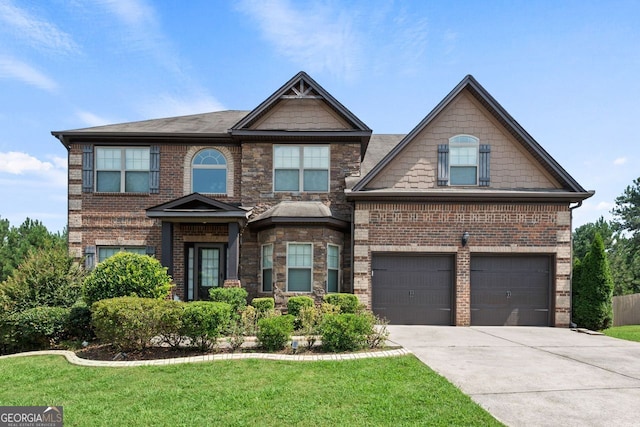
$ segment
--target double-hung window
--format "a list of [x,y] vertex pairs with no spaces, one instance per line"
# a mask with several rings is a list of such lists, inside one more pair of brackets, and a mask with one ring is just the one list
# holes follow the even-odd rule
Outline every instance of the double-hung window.
[[458,135],[449,139],[450,163],[450,185],[477,185],[478,181],[478,153],[479,141],[476,137],[468,135]]
[[123,246],[125,247],[111,246],[103,246],[98,248],[98,262],[101,262],[117,253],[122,251],[136,253],[142,255],[147,254],[147,248],[145,247]]
[[96,191],[101,192],[146,193],[150,192],[150,151],[149,147],[125,148],[98,147],[95,152],[96,158]]
[[303,145],[304,146],[286,145],[276,145],[274,148],[274,191],[281,192],[287,191],[298,192],[302,191],[307,192],[327,192],[329,189],[329,163],[330,153],[329,146]]
[[266,244],[262,246],[261,269],[262,267],[262,292],[271,292],[273,289],[273,244]]
[[311,292],[312,288],[312,276],[313,254],[313,248],[311,243],[288,243],[287,248],[287,292]]
[[332,244],[328,244],[327,249],[327,292],[332,293],[339,292],[339,273],[340,247]]

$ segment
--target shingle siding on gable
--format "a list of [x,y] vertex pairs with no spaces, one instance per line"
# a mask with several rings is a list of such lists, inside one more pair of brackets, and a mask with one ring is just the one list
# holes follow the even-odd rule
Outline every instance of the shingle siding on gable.
[[283,129],[292,130],[347,130],[352,128],[345,121],[334,113],[322,100],[316,99],[286,99],[280,101],[276,107],[251,128],[265,130],[272,129],[279,130]]
[[488,188],[512,189],[551,189],[560,188],[559,184],[539,168],[535,160],[518,147],[519,143],[503,131],[504,128],[484,112],[482,107],[466,92],[462,92],[454,101],[395,158],[389,166],[384,169],[366,188],[386,188],[419,190],[437,188],[438,166],[438,145],[447,144],[450,137],[459,134],[468,134],[478,137],[481,144],[490,144],[490,183]]

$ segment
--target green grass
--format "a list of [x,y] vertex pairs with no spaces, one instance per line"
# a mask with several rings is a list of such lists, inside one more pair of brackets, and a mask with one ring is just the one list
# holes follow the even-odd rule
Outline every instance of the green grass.
[[72,365],[60,356],[35,356],[0,360],[2,379],[0,398],[1,405],[63,405],[65,426],[195,426],[199,425],[250,426],[300,425],[305,426],[446,425],[483,426],[500,424],[468,397],[413,356],[345,361],[287,362],[256,360],[242,360],[150,367],[110,368],[91,368]]
[[626,326],[612,327],[603,331],[602,331],[605,335],[621,339],[632,341],[640,342],[640,325],[628,325]]

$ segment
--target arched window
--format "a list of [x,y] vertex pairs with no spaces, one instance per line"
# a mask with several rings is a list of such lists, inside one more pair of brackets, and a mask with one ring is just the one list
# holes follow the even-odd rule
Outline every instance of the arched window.
[[205,149],[198,152],[194,157],[192,163],[192,191],[200,193],[223,194],[227,194],[227,161],[223,154],[214,149]]

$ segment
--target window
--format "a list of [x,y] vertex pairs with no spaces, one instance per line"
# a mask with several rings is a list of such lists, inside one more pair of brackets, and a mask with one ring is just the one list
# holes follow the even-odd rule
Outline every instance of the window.
[[125,251],[139,254],[144,255],[148,253],[146,247],[127,247],[107,246],[102,247],[98,247],[98,262],[101,262],[119,252]]
[[327,192],[329,188],[329,146],[296,146],[284,145],[274,147],[274,191],[286,191]]
[[271,292],[273,289],[273,244],[267,244],[262,246],[261,269],[262,267],[262,292]]
[[192,191],[202,193],[227,194],[227,161],[223,154],[214,149],[206,149],[197,153],[194,157],[192,163]]
[[140,148],[96,148],[96,191],[101,192],[115,192],[148,193],[150,190],[150,150],[147,146]]
[[289,243],[287,246],[287,291],[292,292],[311,292],[312,284],[312,269],[313,251],[311,243]]
[[329,244],[327,247],[327,292],[332,293],[339,292],[339,259],[340,247],[336,245]]
[[450,185],[477,185],[478,173],[478,150],[479,142],[478,138],[468,135],[458,135],[449,139],[450,163]]

